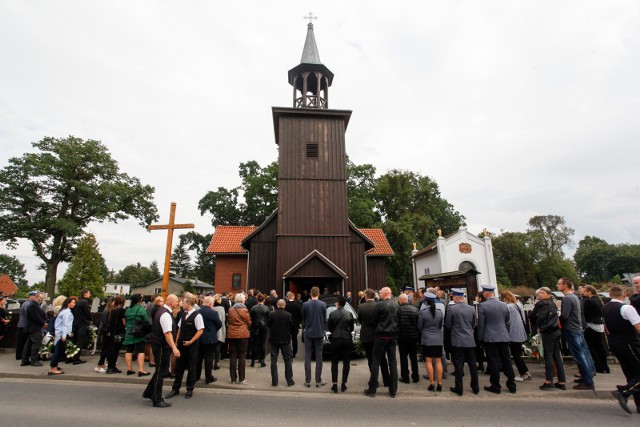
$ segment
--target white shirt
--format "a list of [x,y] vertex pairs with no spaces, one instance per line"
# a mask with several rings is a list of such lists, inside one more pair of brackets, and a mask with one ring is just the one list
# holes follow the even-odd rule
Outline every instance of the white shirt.
[[640,323],[640,316],[633,306],[625,304],[621,300],[612,299],[610,302],[620,303],[621,305],[620,313],[623,318],[628,321],[634,326]]
[[[198,330],[204,329],[204,324],[203,319],[200,313],[198,313],[194,319],[194,325],[197,331]],[[189,311],[188,311],[185,317],[185,320],[191,316],[196,310],[197,309],[193,308]],[[181,318],[178,322],[178,328],[182,327],[181,326]]]
[[169,306],[165,304],[166,305],[162,306],[170,311],[168,312],[163,313],[160,317],[160,324],[164,335],[168,332],[172,332],[173,330],[173,319],[171,314],[172,310]]

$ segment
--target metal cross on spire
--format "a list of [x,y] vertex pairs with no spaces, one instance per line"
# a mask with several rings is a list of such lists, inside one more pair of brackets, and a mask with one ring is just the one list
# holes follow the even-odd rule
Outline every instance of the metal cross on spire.
[[317,20],[319,18],[316,16],[314,16],[312,12],[311,13],[310,11],[308,16],[304,16],[303,19],[307,19],[311,22],[308,23],[312,24],[313,22],[313,20]]

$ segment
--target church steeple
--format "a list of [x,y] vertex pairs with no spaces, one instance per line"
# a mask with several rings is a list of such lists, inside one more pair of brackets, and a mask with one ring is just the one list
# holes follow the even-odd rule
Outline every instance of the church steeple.
[[[300,64],[292,69],[288,71],[289,82],[293,87],[293,108],[307,108],[328,109],[328,87],[332,85],[333,74],[328,68],[321,63],[317,45],[315,40],[313,23],[308,24],[307,34]],[[304,19],[318,19],[311,14]]]

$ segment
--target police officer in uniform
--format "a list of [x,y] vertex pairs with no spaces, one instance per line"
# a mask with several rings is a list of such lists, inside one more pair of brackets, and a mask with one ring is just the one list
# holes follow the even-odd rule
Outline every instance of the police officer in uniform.
[[465,289],[461,289],[453,288],[452,292],[454,304],[449,305],[445,318],[445,328],[450,334],[452,354],[452,358],[455,374],[455,386],[450,388],[450,391],[461,396],[463,395],[463,377],[464,363],[466,362],[470,370],[471,382],[471,388],[474,394],[478,394],[479,390],[478,372],[476,362],[476,344],[474,336],[474,332],[477,322],[476,315],[474,307],[465,303]]
[[516,389],[515,376],[511,362],[509,347],[510,338],[508,329],[511,320],[509,310],[506,303],[500,301],[495,297],[496,287],[495,285],[484,284],[482,290],[486,301],[479,304],[478,313],[478,337],[483,342],[487,358],[490,375],[490,386],[485,386],[484,390],[497,394],[501,394],[500,377],[500,373],[501,367],[507,378],[506,386],[511,393],[515,393]]
[[156,363],[155,371],[142,395],[145,398],[152,399],[154,407],[164,408],[172,405],[164,401],[162,395],[163,380],[169,373],[170,363],[172,354],[179,359],[180,357],[180,352],[175,344],[173,337],[175,326],[172,315],[172,310],[178,306],[178,299],[176,295],[170,293],[165,300],[165,305],[160,308],[156,313],[153,323],[152,330],[152,349]]
[[185,370],[188,370],[186,385],[187,390],[185,396],[186,400],[192,397],[196,379],[196,365],[198,353],[198,341],[204,330],[204,323],[203,318],[199,311],[195,309],[195,298],[190,295],[183,298],[183,312],[181,318],[178,322],[178,331],[176,339],[181,356],[176,362],[175,373],[175,377],[172,389],[165,397],[167,399],[178,395],[182,380]]

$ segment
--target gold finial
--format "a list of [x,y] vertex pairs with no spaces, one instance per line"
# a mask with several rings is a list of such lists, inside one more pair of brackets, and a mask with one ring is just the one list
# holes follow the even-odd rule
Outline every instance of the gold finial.
[[442,237],[442,230],[439,228],[437,231],[439,237]]
[[487,237],[489,233],[489,232],[486,227],[485,229],[484,227],[483,231],[484,237]]
[[417,250],[416,245],[417,247],[417,243],[415,241],[413,244],[413,249],[414,251]]

